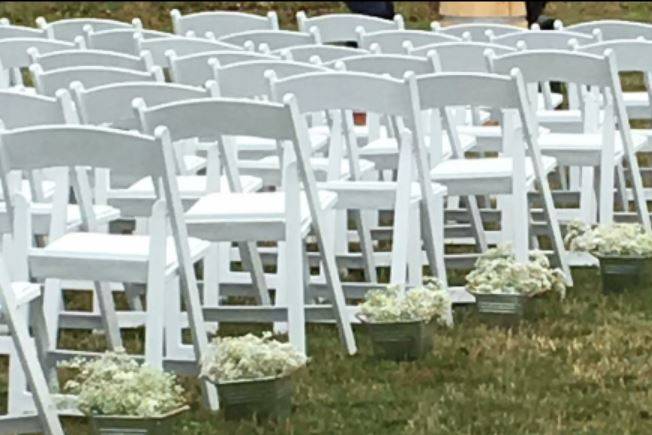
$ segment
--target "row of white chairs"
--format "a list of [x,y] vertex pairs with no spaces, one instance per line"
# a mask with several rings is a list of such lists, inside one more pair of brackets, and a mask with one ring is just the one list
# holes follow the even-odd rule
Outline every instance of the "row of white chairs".
[[[78,354],[56,348],[56,336],[63,327],[103,328],[112,347],[121,345],[120,328],[145,325],[145,358],[150,364],[177,369],[193,366],[204,349],[210,321],[275,322],[298,348],[305,349],[305,321],[336,320],[347,352],[356,352],[346,299],[361,295],[344,289],[337,271],[338,237],[348,242],[350,233],[333,217],[352,210],[366,279],[374,286],[375,256],[366,210],[394,210],[390,280],[405,286],[420,282],[422,260],[410,261],[423,245],[430,268],[444,279],[444,222],[469,222],[473,241],[482,250],[488,245],[483,219],[495,210],[479,208],[477,195],[499,195],[503,238],[514,243],[519,258],[524,259],[540,231],[551,237],[556,261],[568,271],[554,195],[547,178],[559,166],[580,168],[582,194],[592,196],[595,178],[599,188],[587,220],[610,221],[613,212],[614,168],[627,161],[639,218],[650,227],[635,155],[647,143],[631,135],[617,70],[651,70],[639,55],[650,49],[648,41],[609,41],[589,45],[571,44],[576,51],[511,49],[484,51],[501,46],[462,41],[443,42],[428,49],[423,57],[400,54],[372,54],[356,49],[324,47],[322,52],[348,54],[323,60],[317,51],[307,55],[313,64],[290,61],[294,47],[262,53],[233,49],[209,38],[175,37],[144,39],[136,31],[139,56],[122,57],[124,68],[88,64],[104,56],[68,43],[67,55],[23,45],[37,94],[8,91],[0,94],[8,113],[1,113],[2,183],[6,212],[3,248],[7,271],[0,270],[3,283],[13,281],[0,304],[15,341],[10,351],[23,365],[11,378],[10,416],[4,422],[24,429],[36,419],[18,415],[35,409],[46,431],[61,433],[38,363],[53,377],[53,360]],[[539,126],[547,107],[539,102],[538,83],[561,81],[576,84],[581,116],[573,115],[580,131],[551,133]],[[66,312],[61,303],[64,280],[92,280],[99,307],[95,313]],[[213,289],[223,269],[234,258],[242,259],[253,291]],[[481,69],[465,73],[441,67],[456,60],[444,50],[472,46]],[[269,283],[263,267],[265,249],[256,247],[255,240],[281,240],[275,253],[280,280]],[[107,234],[103,226],[119,217],[146,219],[136,235]],[[194,57],[203,80],[192,76],[193,66],[184,70],[192,84],[163,83],[162,66],[179,82],[184,58]],[[252,295],[261,306],[244,307],[219,305],[219,296],[230,292]],[[131,311],[116,313],[110,293],[117,280],[129,298]],[[395,178],[367,180],[364,160],[395,171]],[[240,157],[275,158],[277,165],[267,172],[257,164],[254,174]],[[320,260],[322,285],[315,285],[308,270],[313,258]],[[203,299],[191,264],[204,259]],[[499,156],[467,160],[464,153],[472,149],[499,152]],[[323,152],[327,163],[322,179],[311,155]],[[181,330],[189,325],[193,333],[193,348],[181,344]],[[354,126],[352,111],[367,112],[367,127]],[[476,121],[491,117],[500,121],[500,128],[467,121],[469,112]],[[306,239],[318,241],[320,255],[314,258],[304,247]],[[464,197],[464,207],[442,201],[446,195]],[[541,209],[531,209],[530,194],[543,198]],[[32,323],[39,352],[31,345],[27,326]],[[182,188],[193,177],[203,185],[198,189]],[[276,288],[275,306],[269,304],[268,287]],[[72,184],[77,204],[69,205],[68,188]],[[257,192],[262,185],[277,187],[275,192]],[[207,389],[214,408],[216,398],[209,384]],[[332,305],[313,304],[322,296]],[[25,306],[36,306],[30,320]],[[144,284],[147,309],[141,304]],[[31,278],[43,282],[43,286],[28,283]],[[232,252],[231,242],[240,242],[236,252]],[[180,294],[188,310],[181,312]],[[33,248],[33,234],[42,236]],[[277,103],[250,100],[261,97]],[[471,138],[465,145],[461,131]],[[249,156],[239,156],[248,145]],[[295,51],[306,55],[305,45]]]

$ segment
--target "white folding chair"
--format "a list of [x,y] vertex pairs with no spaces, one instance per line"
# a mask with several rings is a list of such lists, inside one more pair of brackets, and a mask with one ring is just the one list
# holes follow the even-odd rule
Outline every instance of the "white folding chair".
[[[614,53],[616,60],[616,66],[618,73],[624,73],[631,72],[643,74],[646,90],[639,92],[622,92],[623,102],[627,110],[627,114],[630,119],[644,119],[649,120],[652,116],[649,105],[650,79],[652,72],[652,63],[649,58],[652,53],[652,42],[642,39],[633,40],[615,39],[575,48],[577,51],[599,55],[603,54],[606,50],[610,50]],[[652,136],[652,130],[645,128],[635,128],[631,130],[633,137],[640,135],[647,137],[647,143],[641,147],[637,149],[638,153],[648,153],[652,151],[650,140]],[[649,194],[650,189],[646,187],[646,201]],[[647,172],[647,167],[641,167],[643,173]],[[623,205],[624,211],[628,210],[624,201]],[[618,183],[624,187],[624,179]],[[642,163],[646,159],[641,159]],[[616,174],[620,177],[621,173]]]
[[468,41],[485,42],[489,42],[490,35],[499,36],[506,34],[517,32],[521,32],[525,33],[529,31],[524,28],[516,26],[494,23],[470,23],[458,24],[442,27],[438,21],[431,22],[431,31],[454,36]]
[[162,38],[174,36],[173,34],[153,30],[126,28],[118,28],[95,31],[92,26],[88,25],[83,28],[86,45],[89,49],[113,51],[133,55],[139,55],[134,36],[136,34],[142,35],[143,39]]
[[37,48],[29,48],[28,53],[32,64],[39,64],[44,71],[62,68],[85,66],[99,66],[126,69],[141,71],[149,71],[154,65],[146,52],[139,56],[135,56],[117,52],[91,49],[54,51],[47,53],[40,53]]
[[[503,76],[481,73],[439,73],[417,77],[411,81],[411,91],[416,111],[431,109],[433,114],[443,117],[442,124],[449,134],[453,145],[454,158],[441,161],[431,152],[435,167],[430,172],[432,180],[445,185],[451,195],[467,196],[469,204],[473,204],[473,195],[500,195],[501,211],[501,239],[512,243],[519,261],[528,261],[529,243],[537,245],[528,227],[532,224],[529,214],[528,190],[536,188],[543,198],[543,219],[546,223],[545,234],[550,237],[557,262],[565,272],[567,280],[571,279],[558,221],[546,175],[554,169],[556,163],[554,158],[541,156],[526,97],[525,84],[519,71],[512,71],[511,76]],[[492,107],[501,110],[504,147],[500,157],[469,159],[463,157],[453,122],[446,108],[459,105]],[[469,220],[477,238],[484,238],[482,218],[477,208],[471,207]],[[416,129],[419,140],[423,140],[419,117],[415,117],[417,124]],[[435,133],[435,138],[441,137]]]
[[407,54],[406,44],[412,47],[416,47],[431,44],[447,42],[456,42],[461,40],[457,37],[433,32],[418,30],[386,30],[368,33],[362,28],[357,28],[358,38],[358,47],[374,53],[397,54]]
[[[281,277],[276,287],[275,306],[213,307],[205,309],[207,321],[253,321],[258,322],[287,321],[290,342],[298,349],[305,351],[305,321],[311,318],[311,308],[304,303],[304,285],[308,266],[303,259],[303,242],[311,227],[318,245],[325,273],[330,305],[315,307],[327,318],[335,318],[345,349],[350,353],[355,353],[356,347],[333,252],[324,238],[324,211],[331,207],[337,196],[330,192],[319,191],[308,158],[307,129],[294,99],[288,96],[282,104],[233,99],[212,99],[192,100],[148,108],[141,104],[137,108],[147,130],[159,125],[167,125],[174,139],[197,137],[206,140],[219,140],[233,193],[213,193],[202,198],[184,214],[189,234],[213,242],[272,240],[283,241],[285,246],[279,270]],[[224,138],[231,136],[250,136],[265,137],[282,143],[283,179],[282,192],[239,193],[237,165],[231,160],[233,152]],[[179,346],[180,336],[178,331],[169,338],[174,341],[170,346]]]
[[[265,78],[265,72],[269,70],[274,71],[278,77],[283,77],[315,71],[325,71],[323,67],[311,64],[279,60],[262,60],[234,63],[222,67],[216,59],[209,61],[213,67],[213,76],[217,84],[217,94],[222,97],[235,98],[265,98],[269,92],[268,82]],[[240,136],[232,139],[234,143],[233,147],[237,150],[238,166],[242,174],[261,177],[267,186],[276,186],[280,184],[281,165],[276,142],[267,138],[261,138]],[[318,152],[327,146],[329,137],[328,132],[318,126],[314,126],[308,130],[312,153]],[[310,160],[318,180],[323,180],[328,166],[328,159],[320,157],[315,157]],[[344,174],[350,174],[350,169],[344,168]],[[370,170],[368,162],[365,169]]]
[[296,15],[298,30],[308,34],[313,27],[318,30],[322,43],[351,42],[357,41],[357,33],[356,29],[359,27],[363,28],[365,32],[374,32],[384,30],[404,30],[404,21],[402,15],[395,15],[393,20],[389,20],[360,14],[351,14],[341,13],[327,14],[314,17],[308,17],[304,11],[299,11]]
[[152,67],[148,72],[109,67],[95,66],[81,66],[53,69],[45,72],[39,64],[31,64],[30,71],[37,93],[44,95],[53,95],[60,89],[67,89],[73,81],[78,81],[86,87],[93,87],[111,83],[138,81],[153,81],[164,82],[163,74],[160,68],[156,66]]
[[[289,94],[296,95],[302,114],[327,111],[329,115],[332,139],[329,153],[346,158],[353,169],[351,179],[338,181],[336,164],[330,170],[335,173],[321,187],[338,192],[336,208],[352,212],[362,256],[365,279],[371,282],[376,281],[375,256],[368,224],[361,216],[361,210],[394,210],[395,214],[393,233],[390,282],[402,286],[419,284],[421,274],[421,255],[419,225],[419,207],[422,214],[424,245],[432,272],[446,282],[446,275],[443,263],[443,222],[437,227],[442,220],[437,217],[435,203],[437,196],[440,200],[446,190],[422,180],[412,174],[412,165],[427,156],[411,142],[411,134],[402,128],[402,118],[411,116],[411,107],[408,97],[407,84],[400,80],[366,73],[333,71],[302,74],[278,80],[270,72],[270,85],[276,98]],[[392,127],[401,149],[397,182],[368,181],[364,179],[359,167],[360,158],[353,129],[352,109],[390,117]],[[341,228],[335,228],[333,243],[340,244],[335,239],[344,235],[344,246],[348,245],[348,232],[345,225]],[[413,257],[409,280],[406,273],[409,262],[407,252],[409,245],[420,253]],[[408,225],[417,225],[412,230]],[[444,213],[441,206],[439,212]]]
[[168,65],[171,81],[183,84],[197,86],[201,86],[205,84],[207,80],[213,80],[213,67],[207,62],[212,58],[216,59],[219,64],[223,66],[228,64],[255,60],[273,60],[279,58],[272,55],[247,51],[234,51],[230,50],[212,51],[206,51],[178,56],[172,49],[165,53],[168,58]]
[[[599,223],[607,224],[613,221],[614,195],[614,172],[619,163],[625,162],[629,165],[635,205],[639,220],[647,230],[652,231],[644,195],[641,176],[635,153],[647,143],[646,136],[632,135],[622,99],[622,92],[615,57],[612,51],[607,50],[604,57],[591,54],[556,50],[534,50],[497,56],[488,53],[488,60],[494,72],[504,73],[518,67],[522,72],[530,94],[536,91],[537,82],[553,80],[576,84],[579,89],[594,87],[604,94],[603,120],[600,124],[598,96],[591,91],[583,91],[583,133],[552,133],[541,135],[538,140],[543,155],[554,156],[560,166],[581,167],[581,176],[577,173],[575,182],[571,178],[571,189],[580,188],[580,218],[588,223],[595,223],[597,214]],[[594,179],[599,192],[595,199]]]
[[[645,62],[644,55],[648,50],[648,44],[643,41],[637,41],[627,38],[621,39],[610,39],[592,44],[574,47],[577,51],[591,53],[601,55],[607,49],[613,50],[616,56],[618,70],[622,72],[632,71],[633,72],[644,73],[646,88],[649,82],[649,70],[644,68]],[[648,91],[633,91],[623,92],[623,99],[629,119],[644,120],[649,119],[652,113],[649,101],[650,101]],[[643,50],[640,54],[637,49]]]
[[38,17],[36,20],[37,27],[45,31],[50,39],[66,41],[73,41],[78,36],[83,36],[85,26],[90,25],[96,31],[120,28],[125,28],[142,29],[142,24],[139,19],[134,18],[131,23],[108,19],[84,18],[77,18],[63,19],[48,23],[44,17]]
[[[208,244],[188,237],[176,182],[172,144],[165,128],[157,128],[153,136],[94,126],[39,126],[0,132],[0,145],[3,151],[2,172],[63,167],[69,168],[75,195],[83,211],[84,231],[62,234],[41,248],[31,248],[26,253],[30,276],[39,281],[44,279],[85,280],[93,281],[102,314],[101,325],[105,332],[109,349],[123,346],[109,282],[129,282],[147,284],[147,306],[145,326],[145,361],[153,367],[162,367],[164,354],[163,336],[167,296],[179,281],[188,316],[188,324],[191,330],[195,357],[191,361],[195,370],[206,349],[208,342],[193,266],[205,254]],[[98,233],[91,208],[93,201],[88,188],[79,176],[86,168],[107,168],[113,173],[151,176],[159,198],[151,209],[150,236]],[[42,319],[46,330],[38,333],[38,345],[50,375],[54,375],[51,364],[71,353],[57,348],[58,344],[50,338],[59,327],[78,327],[83,323],[99,326],[94,314],[81,312],[71,320],[52,323],[46,315]],[[211,384],[202,382],[210,408],[217,409],[217,397]],[[29,222],[19,222],[13,233],[31,234],[24,228]],[[65,217],[67,197],[55,206]],[[19,215],[21,202],[15,202],[12,212]],[[171,227],[171,237],[167,236],[168,219]],[[78,355],[84,351],[71,352]]]
[[562,30],[554,31],[541,31],[534,30],[525,32],[521,31],[500,35],[489,34],[489,43],[518,48],[520,43],[524,44],[523,48],[531,50],[538,49],[553,49],[566,50],[570,48],[569,42],[573,39],[580,45],[589,44],[600,41],[591,35],[582,33]]
[[272,51],[288,47],[312,44],[320,44],[321,42],[318,30],[312,27],[307,33],[287,30],[257,30],[240,32],[223,36],[218,39],[219,41],[238,46],[252,50],[257,50],[264,53],[269,53]]
[[209,11],[182,15],[178,9],[172,9],[170,14],[175,35],[188,36],[188,33],[203,37],[209,32],[213,37],[217,38],[238,32],[265,30],[278,30],[279,27],[277,14],[273,11],[269,11],[266,16],[261,16],[253,14],[231,11]]

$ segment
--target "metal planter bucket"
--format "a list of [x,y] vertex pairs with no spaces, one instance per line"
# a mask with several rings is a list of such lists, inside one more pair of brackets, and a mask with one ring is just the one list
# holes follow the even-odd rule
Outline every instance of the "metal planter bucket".
[[381,358],[399,361],[406,360],[416,360],[431,352],[433,348],[433,322],[420,321],[376,323],[361,319],[367,326],[373,345],[375,354]]
[[633,288],[638,287],[641,283],[641,277],[645,268],[646,263],[650,260],[651,257],[636,256],[596,256],[599,259],[603,293],[621,293],[627,288]]
[[226,420],[233,420],[250,419],[254,416],[259,419],[286,419],[291,415],[293,386],[290,375],[284,377],[228,382],[217,384],[220,405],[224,410]]
[[482,320],[487,323],[499,326],[511,327],[515,326],[527,315],[532,313],[532,298],[526,295],[505,293],[500,294],[482,293],[473,293],[476,300],[476,309]]
[[95,435],[173,435],[173,420],[185,412],[189,410],[188,405],[160,416],[150,417],[145,418],[134,416],[122,416],[92,415],[89,417],[92,433]]

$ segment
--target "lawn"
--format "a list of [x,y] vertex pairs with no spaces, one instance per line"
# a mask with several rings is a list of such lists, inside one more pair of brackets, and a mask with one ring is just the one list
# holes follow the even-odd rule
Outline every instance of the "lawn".
[[[335,328],[327,326],[310,326],[309,331],[310,365],[298,374],[292,419],[278,424],[256,425],[251,422],[235,424],[201,410],[196,380],[183,378],[193,410],[175,426],[175,434],[550,434],[564,433],[611,434],[620,433],[643,434],[652,433],[652,361],[649,350],[652,346],[652,298],[649,294],[652,281],[642,288],[619,296],[601,294],[598,272],[594,270],[574,270],[575,285],[563,303],[551,300],[541,305],[539,317],[514,331],[489,328],[481,324],[470,307],[457,308],[455,328],[438,330],[433,353],[421,361],[409,363],[382,362],[373,358],[364,330],[356,329],[360,350],[358,355],[348,358],[341,351]],[[270,9],[277,9],[282,27],[293,28],[295,11],[305,9],[312,15],[346,9],[338,2],[178,2],[157,3],[137,2],[61,2],[23,3],[5,2],[0,4],[0,15],[18,24],[32,25],[36,16],[43,15],[50,21],[63,18],[84,16],[107,17],[126,20],[139,16],[146,27],[170,30],[168,10],[176,7],[185,12],[215,9],[234,9],[262,13]],[[568,23],[601,18],[613,18],[652,21],[652,5],[647,3],[560,3],[552,3],[545,12]],[[409,27],[426,28],[437,13],[433,3],[396,2]],[[79,349],[102,349],[102,336],[67,332],[60,340]],[[130,351],[142,351],[142,331],[127,331],[125,336]],[[6,406],[6,360],[0,359],[0,410]],[[65,421],[69,434],[87,434],[88,427],[73,421]],[[221,334],[243,332],[227,326],[221,329]],[[69,302],[78,306],[86,302],[78,299]],[[641,83],[633,80],[627,87],[638,87]]]

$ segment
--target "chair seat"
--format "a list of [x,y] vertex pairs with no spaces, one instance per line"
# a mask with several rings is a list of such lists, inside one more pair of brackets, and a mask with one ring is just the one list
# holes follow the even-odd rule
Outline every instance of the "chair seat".
[[[147,264],[150,257],[150,237],[145,235],[129,235],[83,232],[70,232],[53,241],[43,248],[30,249],[29,255],[30,269],[37,278],[86,279],[103,281],[145,283],[147,279]],[[178,267],[176,251],[173,238],[168,236],[167,240],[165,266],[167,274],[172,272]],[[209,243],[195,238],[188,238],[190,253],[193,262],[201,258],[209,247]]]
[[196,173],[202,169],[206,168],[206,158],[195,155],[184,155],[183,157],[186,170],[190,173]]
[[[550,133],[539,138],[539,143],[542,153],[555,157],[560,165],[569,166],[596,166],[600,164],[600,157],[603,147],[601,134]],[[615,132],[614,148],[616,161],[619,161],[623,156],[623,150],[622,141],[619,132]],[[647,143],[647,137],[639,134],[632,134],[632,139],[635,151],[641,150]]]
[[[475,194],[498,194],[511,192],[511,181],[513,173],[513,160],[509,157],[500,157],[496,158],[454,159],[443,161],[430,171],[431,179],[446,186],[450,195]],[[525,172],[528,186],[534,181],[535,175],[531,158],[526,158],[526,165]],[[556,160],[548,156],[543,156],[542,161],[545,173],[551,172],[556,167]]]
[[[396,199],[397,183],[393,181],[326,181],[328,182],[318,183],[319,188],[337,193],[337,203],[334,208],[341,209],[359,209],[390,210],[394,208]],[[410,203],[418,202],[421,198],[421,190],[418,182],[411,183],[410,199]],[[447,191],[446,187],[437,183],[432,183],[434,197],[439,196],[446,195]]]
[[[502,130],[501,126],[493,125],[465,125],[457,127],[458,134],[471,136],[475,138],[477,143],[473,151],[492,152],[500,152],[502,149]],[[545,134],[550,132],[550,130],[543,127],[539,127],[539,135]]]
[[[266,138],[251,136],[236,136],[232,139],[238,150],[238,157],[244,159],[261,158],[265,155],[277,153],[277,145],[276,141]],[[323,148],[328,144],[329,136],[329,129],[320,127],[309,128],[309,137],[313,152],[317,152]]]
[[[147,177],[142,179],[125,189],[110,190],[108,194],[108,203],[113,206],[120,209],[124,217],[145,217],[150,215],[153,204],[156,198],[151,177]],[[188,209],[197,200],[208,193],[206,176],[191,175],[187,176],[177,176],[177,182],[183,208]],[[240,179],[242,186],[244,192],[254,192],[260,190],[263,185],[261,178],[249,176],[241,176]],[[230,190],[227,178],[223,175],[220,179],[219,191],[229,192]]]
[[[238,167],[241,174],[246,174],[263,178],[264,185],[279,185],[281,180],[281,174],[278,156],[273,155],[257,160],[242,160],[238,161]],[[312,157],[310,160],[317,181],[325,181],[327,178],[327,173],[329,166],[329,159],[325,157]],[[342,160],[340,168],[340,179],[346,179],[350,178],[350,169],[348,160]],[[360,159],[359,164],[361,173],[364,174],[374,169],[374,164],[368,160]]]
[[[207,240],[217,241],[224,240],[236,241],[255,240],[280,240],[284,238],[285,208],[285,192],[238,193],[217,192],[206,195],[196,202],[184,215],[191,235]],[[300,218],[302,231],[308,230],[312,220],[306,197],[302,191],[300,199]],[[319,198],[322,211],[332,208],[337,200],[337,194],[327,191],[319,191]]]
[[[399,152],[396,138],[386,137],[371,142],[366,146],[360,149],[360,157],[373,162],[376,170],[395,169],[398,167],[398,158]],[[463,153],[469,151],[476,145],[476,141],[474,137],[466,134],[459,135]],[[444,133],[442,136],[442,158],[445,159],[451,158],[452,154],[452,148],[448,136]],[[430,147],[430,137],[426,135],[425,140],[426,147]]]

